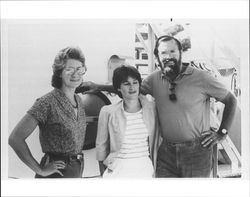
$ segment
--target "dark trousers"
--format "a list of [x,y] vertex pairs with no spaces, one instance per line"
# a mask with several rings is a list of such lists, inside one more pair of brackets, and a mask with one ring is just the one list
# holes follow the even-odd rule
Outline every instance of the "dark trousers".
[[209,177],[211,173],[212,165],[212,147],[206,148],[201,146],[201,138],[197,138],[197,139],[181,143],[174,143],[168,142],[164,139],[158,150],[158,153],[156,169],[156,177]]
[[65,162],[66,166],[64,169],[58,169],[62,172],[63,176],[57,173],[55,173],[45,177],[37,174],[36,173],[35,178],[81,178],[82,176],[84,165],[84,163],[83,154],[73,155],[67,156],[63,155],[63,156],[61,155],[46,153],[41,160],[40,165],[42,167],[44,166],[48,156],[49,158],[49,162],[56,161],[61,161]]

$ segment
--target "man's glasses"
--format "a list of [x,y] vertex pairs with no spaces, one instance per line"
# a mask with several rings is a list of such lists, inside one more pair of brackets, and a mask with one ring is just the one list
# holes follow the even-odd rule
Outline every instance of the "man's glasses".
[[65,72],[70,75],[73,75],[75,73],[79,75],[84,75],[86,72],[87,71],[86,67],[80,67],[76,69],[72,67],[67,67],[69,68],[65,68]]
[[176,101],[177,99],[175,92],[176,83],[172,82],[170,82],[169,85],[169,92],[170,90],[169,99],[172,101]]

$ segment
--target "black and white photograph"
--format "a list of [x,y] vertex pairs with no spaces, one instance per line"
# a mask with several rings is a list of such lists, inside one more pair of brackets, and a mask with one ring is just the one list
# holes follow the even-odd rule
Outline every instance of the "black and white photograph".
[[[198,196],[197,193],[181,193],[176,185],[179,181],[183,188],[211,185],[218,191],[218,196],[230,196],[229,191],[238,191],[228,187],[224,194],[219,188],[236,183],[244,188],[249,181],[249,37],[249,18],[240,17],[232,18],[177,17],[166,15],[166,17],[150,18],[135,17],[91,18],[43,17],[1,18],[1,104],[2,166],[2,177],[12,190],[19,183],[47,187],[49,191],[37,192],[38,196],[53,195],[69,196],[80,195],[91,195],[90,189],[97,196],[112,195],[100,192],[103,188],[116,187],[128,190],[125,185],[130,183],[140,183],[137,188],[152,187],[147,195],[158,196]],[[207,193],[199,187],[202,196],[216,196],[215,192]],[[165,185],[175,186],[165,192],[157,192]],[[71,192],[61,193],[70,185]],[[247,196],[244,190],[237,196]],[[118,195],[131,196],[129,192],[122,193]],[[11,191],[10,196],[17,195],[17,192]],[[33,191],[25,194],[35,195]],[[88,193],[83,194],[87,186]]]

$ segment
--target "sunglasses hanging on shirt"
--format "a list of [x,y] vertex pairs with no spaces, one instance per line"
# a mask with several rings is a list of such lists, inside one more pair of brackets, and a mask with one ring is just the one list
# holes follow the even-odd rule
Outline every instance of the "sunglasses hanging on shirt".
[[176,83],[174,82],[170,82],[169,85],[169,92],[170,90],[169,99],[172,101],[177,101],[177,98],[175,92]]

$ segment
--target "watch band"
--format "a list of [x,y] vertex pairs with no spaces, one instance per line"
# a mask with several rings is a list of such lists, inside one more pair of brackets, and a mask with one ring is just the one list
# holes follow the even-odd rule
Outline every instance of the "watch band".
[[228,133],[229,132],[225,129],[221,129],[223,130],[219,130],[218,133],[218,134],[223,135],[227,135]]

